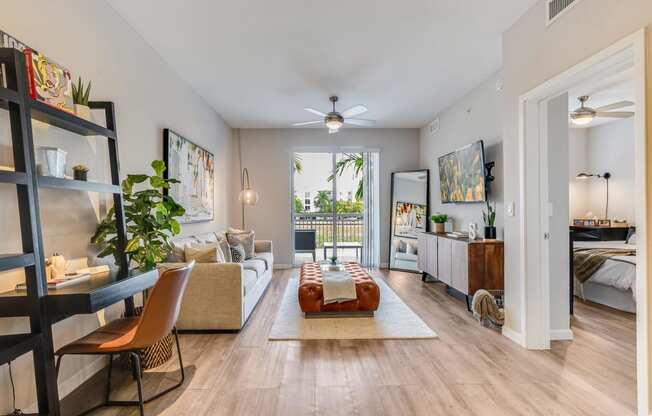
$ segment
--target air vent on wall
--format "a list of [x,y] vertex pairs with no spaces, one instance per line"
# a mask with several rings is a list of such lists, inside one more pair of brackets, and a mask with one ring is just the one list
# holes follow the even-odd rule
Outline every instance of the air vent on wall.
[[437,119],[436,119],[428,125],[428,129],[429,135],[433,135],[437,133],[439,131],[440,127],[440,121],[438,117]]
[[582,0],[547,0],[546,17],[547,25],[551,24],[574,6]]

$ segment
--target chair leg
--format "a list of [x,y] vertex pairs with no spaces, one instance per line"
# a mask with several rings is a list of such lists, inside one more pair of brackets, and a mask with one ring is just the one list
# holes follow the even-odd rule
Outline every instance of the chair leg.
[[111,385],[112,370],[113,364],[113,354],[109,354],[109,359],[108,372],[106,389],[105,394],[105,401],[108,402],[110,401]]
[[136,378],[138,393],[138,403],[140,411],[140,416],[144,416],[144,404],[143,397],[142,384],[140,366],[140,358],[138,353],[132,352],[130,353],[132,360],[132,365],[136,368],[135,375],[136,373]]
[[180,367],[181,375],[181,380],[179,384],[180,385],[184,383],[185,379],[185,374],[180,345],[177,328],[175,326],[173,329],[173,333],[174,333],[177,350],[178,358]]

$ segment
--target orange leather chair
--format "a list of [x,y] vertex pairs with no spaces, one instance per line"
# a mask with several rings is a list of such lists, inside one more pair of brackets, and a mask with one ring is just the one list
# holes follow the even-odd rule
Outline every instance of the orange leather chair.
[[[153,288],[147,300],[141,316],[137,317],[129,317],[116,320],[71,343],[64,346],[55,353],[57,357],[56,369],[58,374],[62,357],[66,355],[109,355],[108,376],[106,390],[105,402],[86,411],[81,414],[85,414],[105,406],[139,406],[141,416],[144,416],[144,404],[158,398],[183,384],[185,376],[178,336],[175,325],[179,314],[182,299],[190,273],[194,265],[194,261],[188,265],[178,268],[165,270]],[[174,333],[181,372],[181,379],[179,383],[147,399],[143,399],[141,366],[138,350],[152,345],[167,336],[171,331]],[[113,355],[127,352],[131,359],[138,390],[138,401],[110,401]]]

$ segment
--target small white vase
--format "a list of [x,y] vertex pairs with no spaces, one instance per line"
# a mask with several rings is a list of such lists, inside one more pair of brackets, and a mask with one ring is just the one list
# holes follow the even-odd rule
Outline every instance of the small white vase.
[[91,114],[90,109],[88,106],[76,104],[74,106],[76,115],[79,117],[89,121],[91,120]]

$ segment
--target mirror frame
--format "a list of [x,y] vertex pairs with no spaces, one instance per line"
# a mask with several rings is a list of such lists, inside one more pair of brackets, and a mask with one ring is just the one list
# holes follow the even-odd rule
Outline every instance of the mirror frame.
[[391,173],[390,182],[390,217],[388,251],[388,260],[387,264],[389,270],[411,273],[420,275],[423,273],[418,270],[412,270],[392,267],[391,262],[391,254],[393,231],[394,217],[393,219],[394,199],[394,181],[395,175],[405,173],[411,173],[426,172],[426,232],[430,232],[430,210],[431,206],[430,199],[430,169],[415,169],[413,170],[396,171]]

